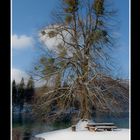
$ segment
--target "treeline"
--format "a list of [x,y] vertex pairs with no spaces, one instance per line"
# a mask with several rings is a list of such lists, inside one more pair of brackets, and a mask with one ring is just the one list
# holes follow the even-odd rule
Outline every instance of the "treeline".
[[18,107],[19,107],[20,111],[22,111],[24,107],[25,102],[27,104],[32,104],[33,99],[35,91],[34,82],[32,77],[30,77],[27,83],[28,84],[25,84],[24,79],[23,77],[18,85],[15,80],[13,80],[12,85],[12,104],[13,108]]

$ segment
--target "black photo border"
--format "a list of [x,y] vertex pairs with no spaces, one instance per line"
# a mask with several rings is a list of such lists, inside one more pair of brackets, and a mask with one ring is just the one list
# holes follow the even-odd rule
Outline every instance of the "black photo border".
[[131,64],[130,62],[131,66],[131,94],[130,92],[131,98],[131,129],[131,139],[135,139],[139,137],[140,125],[140,109],[139,111],[140,105],[140,1],[138,0],[131,0]]
[[[0,120],[0,130],[1,134],[0,139],[5,140],[10,140],[11,136],[11,116],[10,112],[11,104],[10,100],[11,96],[10,97],[11,89],[10,91],[11,85],[11,73],[10,75],[11,67],[10,59],[11,57],[11,38],[11,27],[10,29],[11,23],[11,0],[2,0],[0,6],[1,6],[0,11],[0,22],[1,26],[0,31],[0,90]],[[131,139],[135,139],[138,137],[140,128],[140,109],[139,111],[140,105],[140,76],[140,31],[140,7],[139,0],[130,0],[131,5],[130,6],[130,35],[131,42],[130,47],[130,55],[131,59],[130,60],[130,76],[131,80],[130,85],[130,99],[131,103],[130,108],[131,114],[130,119],[131,125],[130,126]]]
[[4,0],[0,2],[0,28],[1,26],[0,33],[0,135],[1,133],[0,139],[3,140],[8,140],[10,139],[11,129],[11,121],[10,107],[11,109],[10,103],[11,105],[10,98],[11,91],[10,89],[11,85],[10,78],[11,77],[10,70],[10,65],[11,67],[10,61],[11,55],[10,34],[10,6],[11,8],[10,2],[12,1],[8,0]]

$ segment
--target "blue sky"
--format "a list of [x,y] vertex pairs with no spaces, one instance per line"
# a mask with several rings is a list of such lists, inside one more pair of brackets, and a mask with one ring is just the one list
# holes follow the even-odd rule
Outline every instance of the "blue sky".
[[[38,45],[36,36],[37,36],[39,29],[51,22],[51,13],[57,6],[57,2],[60,0],[12,0],[12,43],[13,41],[12,48],[12,68],[13,70],[25,72],[29,70],[32,66],[32,64],[37,57],[38,55],[38,51],[37,49]],[[120,21],[119,30],[117,30],[116,35],[120,38],[119,42],[120,46],[114,54],[113,54],[116,61],[119,65],[120,67],[120,71],[117,70],[117,74],[124,78],[128,78],[129,72],[128,70],[129,66],[129,0],[112,0],[114,1],[114,5],[118,10],[118,16]],[[16,74],[13,75],[17,76]]]

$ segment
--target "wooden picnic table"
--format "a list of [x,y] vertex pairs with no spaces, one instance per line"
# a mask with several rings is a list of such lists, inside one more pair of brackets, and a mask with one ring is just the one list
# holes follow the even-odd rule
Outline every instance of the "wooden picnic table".
[[110,131],[117,128],[114,123],[90,123],[88,124],[87,124],[86,128],[90,131],[96,131],[100,129]]

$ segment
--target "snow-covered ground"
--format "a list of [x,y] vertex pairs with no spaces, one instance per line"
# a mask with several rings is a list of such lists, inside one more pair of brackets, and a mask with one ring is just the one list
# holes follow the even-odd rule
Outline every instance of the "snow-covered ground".
[[86,123],[94,123],[87,120],[80,120],[76,125],[76,131],[72,131],[72,129],[70,128],[54,131],[40,134],[39,134],[34,137],[43,138],[46,140],[129,140],[130,138],[130,129],[118,129],[111,131],[99,131],[93,132],[89,131],[84,127],[88,124]]
[[36,137],[40,137],[45,139],[46,140],[129,140],[130,138],[130,130],[128,129],[118,129],[113,131],[109,131],[95,132],[91,132],[87,130],[83,130],[74,132],[70,129],[72,128],[67,128],[69,129],[65,129],[49,132],[36,135]]

